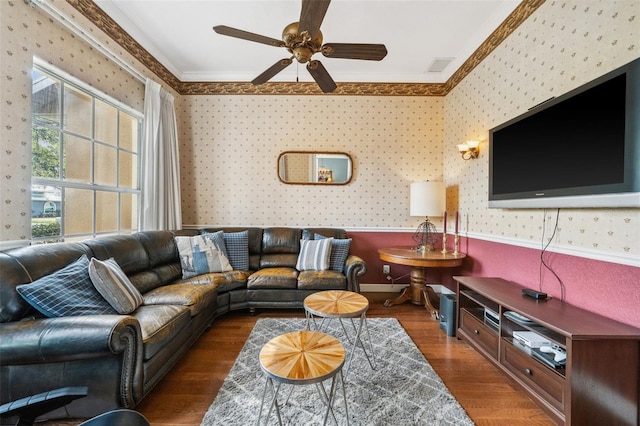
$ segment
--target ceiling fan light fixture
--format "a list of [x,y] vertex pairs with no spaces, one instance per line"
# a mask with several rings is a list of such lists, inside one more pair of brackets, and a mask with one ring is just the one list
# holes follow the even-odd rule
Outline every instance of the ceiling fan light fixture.
[[305,46],[300,46],[292,49],[292,52],[296,60],[300,63],[306,63],[310,61],[312,56],[315,52],[309,48]]

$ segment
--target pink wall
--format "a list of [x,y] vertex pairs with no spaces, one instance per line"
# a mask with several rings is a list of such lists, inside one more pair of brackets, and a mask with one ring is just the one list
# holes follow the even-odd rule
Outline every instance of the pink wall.
[[[544,257],[547,263],[563,281],[565,289],[565,302],[633,326],[640,327],[640,268],[636,267],[555,253],[547,252]],[[524,287],[539,289],[540,271],[540,250],[474,239],[461,238],[461,251],[467,253],[468,257],[462,267],[451,269],[445,268],[438,270],[428,271],[427,281],[433,283],[442,283],[451,289],[455,289],[455,282],[451,277],[455,275],[467,275],[503,278]],[[391,284],[382,273],[383,262],[378,257],[378,248],[393,246],[413,246],[412,233],[384,232],[349,232],[353,240],[351,252],[361,257],[366,261],[368,270],[359,282],[366,284]],[[550,271],[544,270],[542,290],[551,296],[559,299],[561,295],[561,286]],[[409,268],[391,264],[391,276],[396,277],[408,272]],[[453,236],[449,236],[449,247],[451,249]],[[397,282],[409,283],[408,277]]]

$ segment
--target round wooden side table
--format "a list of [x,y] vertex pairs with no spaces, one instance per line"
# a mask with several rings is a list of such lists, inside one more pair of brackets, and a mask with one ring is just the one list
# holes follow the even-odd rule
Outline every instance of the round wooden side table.
[[[303,303],[307,320],[307,328],[311,329],[312,323],[317,331],[324,331],[327,327],[323,327],[325,319],[338,319],[348,342],[352,345],[345,373],[348,374],[355,351],[357,345],[360,345],[372,369],[376,369],[372,343],[366,319],[366,315],[369,305],[368,299],[359,293],[341,290],[328,290],[315,293],[306,297]],[[342,319],[351,319],[351,327],[355,332],[355,336],[352,344],[350,333],[345,326]],[[369,348],[369,354],[361,338],[363,327],[365,332]],[[358,325],[354,324],[353,318],[359,317],[359,321]],[[316,321],[316,318],[323,318],[319,325]]]
[[[275,405],[280,426],[282,422],[280,411],[277,400],[278,394],[282,384],[299,385],[306,385],[315,384],[320,395],[320,399],[327,404],[323,425],[327,422],[329,413],[333,413],[333,402],[336,391],[336,376],[340,379],[345,407],[346,424],[349,425],[346,392],[342,370],[345,359],[345,349],[339,340],[328,334],[315,331],[304,330],[287,333],[273,338],[262,347],[259,356],[261,368],[266,377],[265,385],[257,424],[259,425],[262,417],[263,408],[268,389],[272,391],[272,398],[266,418],[267,422]],[[331,378],[331,385],[328,395],[322,382]]]
[[411,267],[411,275],[410,286],[404,289],[400,296],[395,299],[389,299],[385,301],[384,306],[388,307],[409,301],[414,304],[420,305],[424,305],[434,319],[439,319],[439,299],[432,288],[426,284],[426,269],[430,268],[443,267],[448,268],[460,266],[467,255],[463,253],[443,253],[439,251],[424,252],[412,247],[392,247],[378,249],[380,259],[391,263],[409,266]]

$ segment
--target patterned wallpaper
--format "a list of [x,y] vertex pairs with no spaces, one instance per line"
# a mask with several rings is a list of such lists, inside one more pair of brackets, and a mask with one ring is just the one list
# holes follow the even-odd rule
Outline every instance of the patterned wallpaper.
[[[537,241],[542,240],[544,212],[540,210],[507,210],[487,208],[488,180],[488,130],[524,112],[529,108],[551,97],[563,94],[640,56],[640,1],[581,0],[577,1],[548,1],[544,4],[445,98],[445,181],[454,187],[458,199],[448,200],[450,209],[458,208],[463,215],[462,229],[473,235],[488,235],[500,238]],[[558,228],[554,245],[578,251],[599,251],[617,253],[637,260],[640,255],[640,209],[561,209]],[[469,139],[482,139],[480,159],[461,162],[454,145]],[[547,210],[545,236],[550,238],[557,211]]]
[[[0,193],[1,206],[0,213],[0,241],[17,241],[30,239],[30,210],[31,148],[30,134],[31,118],[31,70],[34,56],[41,58],[75,77],[139,111],[143,111],[144,84],[127,73],[59,24],[38,8],[27,4],[21,0],[10,1],[2,0],[0,4],[0,48],[1,91],[2,101],[0,105],[0,174],[1,178]],[[56,1],[56,7],[72,11],[64,1]],[[104,42],[116,49],[104,36]],[[121,57],[126,58],[127,54],[120,50]],[[99,38],[101,34],[93,34]]]
[[[199,224],[286,225],[309,225],[380,229],[413,229],[421,219],[408,216],[408,188],[411,181],[444,178],[448,186],[448,211],[462,211],[462,228],[468,235],[536,243],[542,237],[542,210],[487,210],[487,130],[555,94],[561,94],[639,56],[640,1],[587,0],[547,1],[445,97],[284,95],[175,95],[179,129],[185,225]],[[34,54],[137,109],[142,110],[143,85],[34,6],[17,1],[0,1],[1,60],[0,197],[0,241],[27,239],[29,233],[30,125],[30,71]],[[594,251],[637,257],[640,253],[639,209],[561,210],[558,243],[577,252]],[[276,175],[276,158],[283,150],[323,150],[348,152],[354,159],[354,179],[350,185],[326,187],[281,184]],[[151,75],[135,59],[62,0],[53,2],[143,75]],[[475,138],[484,139],[478,160],[461,161],[454,145]],[[554,212],[547,212],[547,231]]]
[[[443,164],[443,97],[373,97],[281,96],[183,96],[180,100],[177,113],[181,151],[181,170],[183,201],[183,221],[185,225],[202,225],[206,224],[294,226],[303,225],[349,227],[415,227],[421,219],[408,216],[409,182],[428,179],[441,181]],[[280,152],[293,150],[348,152],[354,161],[354,177],[349,185],[328,187],[319,185],[285,185],[277,177],[277,159]]]

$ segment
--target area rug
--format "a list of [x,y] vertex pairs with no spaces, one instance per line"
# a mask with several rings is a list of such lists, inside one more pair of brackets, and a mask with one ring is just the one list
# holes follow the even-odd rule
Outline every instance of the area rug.
[[[372,369],[361,348],[357,347],[353,361],[345,377],[349,419],[349,425],[473,425],[473,423],[396,319],[392,318],[367,318],[375,357],[376,370]],[[284,333],[305,329],[306,319],[285,319],[270,318],[258,320],[250,335],[202,422],[202,426],[225,425],[256,425],[265,383],[265,378],[260,368],[258,356],[263,345],[272,338]],[[310,425],[323,424],[324,411],[315,386],[295,386],[287,403],[281,409],[283,423],[289,425]],[[351,347],[345,339],[339,320],[332,320],[325,331],[340,339],[349,353]],[[346,424],[343,401],[340,392],[335,402],[335,419],[341,425]],[[279,424],[274,410],[267,424]],[[288,395],[288,389],[283,389],[279,395]],[[337,423],[330,416],[327,424]],[[261,424],[266,424],[264,418],[265,410]]]

